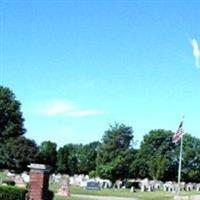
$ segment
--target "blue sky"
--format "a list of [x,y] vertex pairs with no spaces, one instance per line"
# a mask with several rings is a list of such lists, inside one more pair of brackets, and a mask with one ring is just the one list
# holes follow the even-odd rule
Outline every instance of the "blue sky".
[[45,140],[55,141],[59,146],[69,143],[87,143],[101,139],[109,124],[116,122],[123,123],[133,127],[135,139],[139,143],[142,139],[143,135],[154,129],[162,128],[175,131],[184,113],[185,117],[184,130],[200,138],[200,75],[199,60],[200,54],[199,50],[200,38],[200,3],[196,1],[124,1],[44,1],[10,1],[2,0],[1,5],[1,31],[0,84],[11,88],[22,105],[21,109],[25,118],[26,136],[33,139],[38,143]]

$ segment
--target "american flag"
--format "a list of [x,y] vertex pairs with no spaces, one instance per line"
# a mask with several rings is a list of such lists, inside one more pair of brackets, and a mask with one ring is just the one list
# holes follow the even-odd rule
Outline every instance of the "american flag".
[[177,130],[173,136],[172,138],[172,142],[175,143],[176,143],[181,139],[183,132],[182,125],[183,127],[183,122],[182,120]]

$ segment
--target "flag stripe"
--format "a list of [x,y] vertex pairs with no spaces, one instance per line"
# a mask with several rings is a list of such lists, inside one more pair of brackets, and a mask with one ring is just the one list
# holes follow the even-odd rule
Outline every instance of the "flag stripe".
[[182,120],[175,134],[173,135],[172,140],[173,143],[176,143],[181,139],[183,132],[182,128],[183,124],[183,123]]

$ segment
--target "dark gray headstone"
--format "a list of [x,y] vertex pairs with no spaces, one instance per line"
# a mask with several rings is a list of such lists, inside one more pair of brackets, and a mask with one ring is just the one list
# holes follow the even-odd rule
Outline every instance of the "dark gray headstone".
[[86,189],[91,190],[99,190],[100,188],[100,184],[98,182],[94,181],[88,181],[86,187]]

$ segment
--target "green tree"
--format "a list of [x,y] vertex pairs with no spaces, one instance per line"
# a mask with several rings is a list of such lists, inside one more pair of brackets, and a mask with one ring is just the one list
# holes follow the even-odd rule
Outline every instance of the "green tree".
[[157,129],[159,130],[153,130],[148,133],[150,134],[145,135],[137,154],[136,158],[133,163],[132,166],[134,166],[133,172],[134,170],[138,177],[143,178],[147,177],[154,178],[162,180],[163,179],[172,179],[175,175],[174,167],[176,167],[178,162],[174,162],[174,157],[175,159],[177,155],[175,151],[175,146],[172,142],[172,138],[173,132],[161,129]]
[[64,146],[59,148],[57,155],[57,164],[56,171],[59,173],[69,173],[70,169],[69,171],[68,160],[70,152],[68,145],[64,145]]
[[133,138],[133,132],[132,128],[123,124],[115,124],[114,126],[110,125],[109,129],[106,131],[103,137],[102,142],[98,150],[97,159],[97,171],[101,178],[108,178],[113,181],[117,181],[115,180],[120,179],[127,178],[129,175],[129,168],[130,162],[132,159],[132,154],[130,153],[131,149],[131,142]]
[[88,174],[92,171],[96,170],[96,164],[97,152],[98,146],[101,144],[98,142],[91,142],[93,143],[86,144],[79,148],[78,155],[78,172],[82,174]]
[[[182,180],[186,181],[187,182],[199,182],[200,178],[200,139],[193,137],[189,134],[184,134],[183,139],[183,151],[182,170]],[[179,152],[179,145],[181,144],[178,144],[177,149],[178,149],[177,151]]]
[[4,140],[3,145],[1,142],[0,153],[0,167],[6,169],[11,169],[16,171],[19,172],[25,171],[27,168],[27,164],[28,166],[31,162],[35,162],[36,160],[36,156],[38,152],[38,149],[36,144],[34,141],[21,136],[14,139],[10,138],[11,139]]
[[78,173],[79,174],[89,174],[89,172],[96,169],[96,163],[97,151],[98,145],[101,143],[97,142],[93,142],[85,145],[79,144],[68,144],[58,150],[57,159],[57,171],[61,173],[67,173],[71,175]]
[[72,175],[78,173],[78,158],[79,150],[82,146],[83,145],[75,144],[68,144],[66,145],[65,145],[58,150],[57,163],[57,171],[61,173],[68,173],[66,174]]
[[39,147],[39,150],[38,161],[41,163],[50,165],[52,167],[52,171],[56,171],[55,170],[57,159],[57,147],[56,143],[49,141],[43,141]]
[[69,174],[72,175],[79,173],[78,169],[79,155],[79,151],[81,147],[82,149],[82,145],[80,144],[68,144],[69,152],[68,162],[69,170]]
[[0,168],[12,169],[18,171],[22,171],[26,169],[28,164],[35,161],[35,157],[37,154],[38,148],[34,141],[28,139],[22,136],[25,132],[24,123],[24,118],[22,117],[22,113],[20,109],[21,104],[16,98],[14,94],[10,89],[6,87],[0,86]]
[[[162,180],[166,180],[177,181],[178,166],[179,160],[180,145],[180,141],[175,144],[172,141],[173,132],[161,129],[157,130],[153,130],[148,133],[150,134],[145,135],[137,154],[136,157],[131,166],[134,173],[137,177],[143,178],[148,177]],[[184,134],[183,139],[183,146],[182,169],[182,180],[188,182],[198,182],[200,179],[200,139],[193,137],[189,134]]]
[[24,118],[22,117],[22,113],[20,109],[20,103],[16,98],[14,94],[10,89],[6,87],[0,86],[0,138],[1,140],[5,138],[12,137],[16,137],[24,134],[25,132],[24,126],[23,121],[24,123]]
[[151,159],[148,164],[149,166],[149,175],[154,179],[160,180],[163,179],[167,164],[168,160],[165,157],[165,156],[155,154],[155,156],[152,156]]

